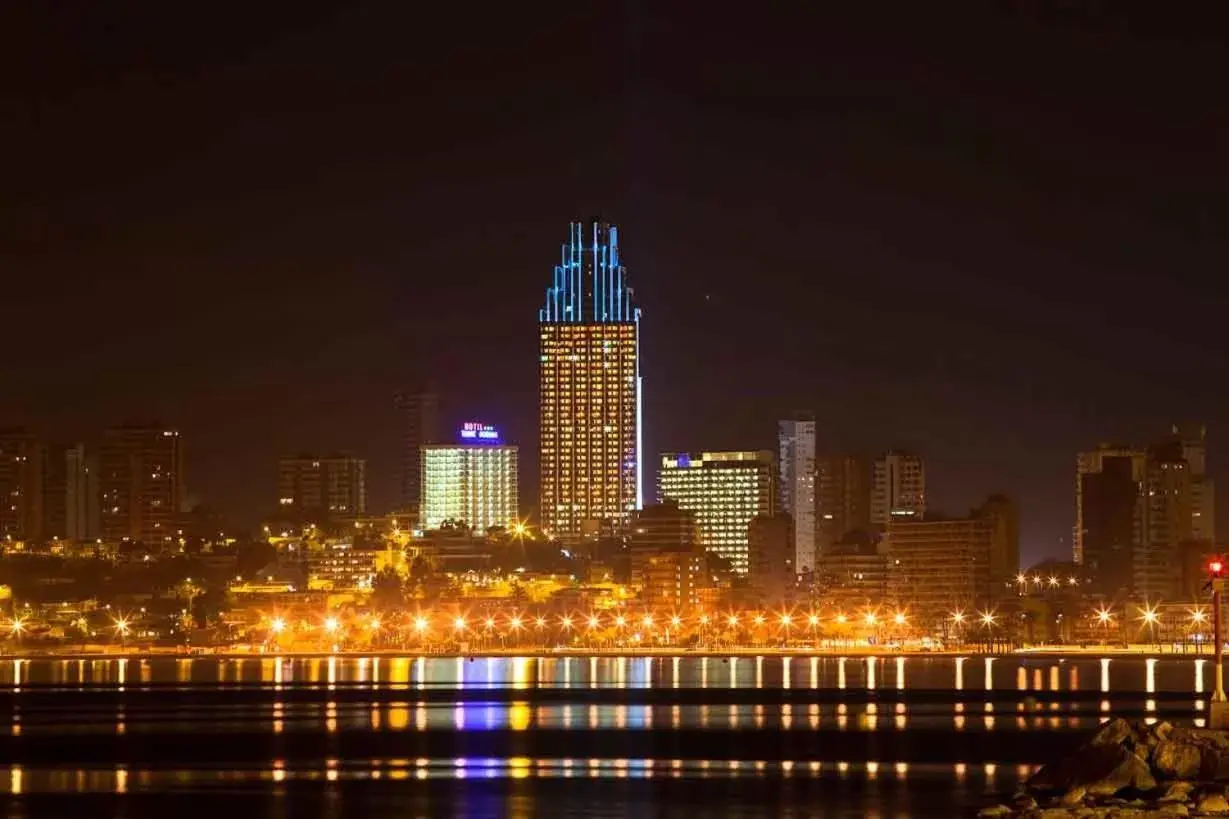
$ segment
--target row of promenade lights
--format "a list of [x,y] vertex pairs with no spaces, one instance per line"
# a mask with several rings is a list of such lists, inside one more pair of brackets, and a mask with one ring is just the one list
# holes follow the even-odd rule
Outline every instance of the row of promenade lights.
[[[16,616],[8,623],[8,630],[10,638],[18,640],[28,632],[28,618],[24,616]],[[122,640],[128,637],[132,630],[130,618],[123,616],[113,617],[111,626],[114,636]],[[84,631],[84,619],[75,624]]]
[[[770,618],[763,614],[745,615],[733,613],[724,616],[700,615],[693,619],[675,615],[661,619],[649,613],[639,617],[623,615],[605,616],[594,614],[583,616],[561,615],[554,619],[543,616],[530,617],[514,614],[471,619],[459,614],[451,620],[449,630],[458,640],[472,633],[493,637],[502,625],[510,635],[540,633],[555,624],[565,633],[582,632],[592,633],[609,627],[628,634],[634,643],[643,641],[645,632],[651,635],[660,630],[668,641],[671,632],[677,633],[690,624],[703,629],[777,628],[785,637],[794,627],[817,632],[823,621],[817,613],[805,616],[783,613]],[[840,613],[831,619],[836,626],[862,626],[870,628],[906,628],[909,624],[907,614],[899,611],[885,617],[871,611],[855,618]],[[973,616],[959,610],[952,614],[953,625],[992,628],[999,623],[994,612],[978,612]],[[418,614],[408,628],[422,639],[434,634],[430,616]],[[327,616],[320,625],[324,634],[335,637],[343,636],[347,630],[338,616]],[[280,636],[291,627],[285,617],[275,616],[269,622],[270,638]],[[373,635],[383,632],[386,626],[380,617],[374,616],[366,622],[366,629]]]
[[[713,616],[702,614],[695,618],[684,618],[678,615],[660,618],[651,614],[635,617],[620,614],[603,616],[595,613],[587,616],[560,615],[556,618],[523,616],[518,614],[469,618],[460,614],[451,619],[449,631],[458,638],[473,634],[492,636],[498,634],[501,625],[509,635],[540,633],[556,624],[564,633],[597,631],[610,628],[628,633],[634,642],[643,641],[645,633],[663,632],[665,639],[691,625],[704,629],[723,628],[727,630],[777,628],[786,638],[794,628],[817,631],[824,622],[817,613],[804,616],[782,613],[771,618],[763,614]],[[831,619],[831,624],[838,626],[862,626],[870,628],[905,628],[910,624],[906,613],[898,611],[886,617],[870,611],[854,618],[840,613]],[[950,615],[950,622],[958,631],[966,628],[992,630],[1000,624],[1000,617],[993,611],[964,612],[957,610]],[[1156,606],[1138,606],[1137,622],[1154,634],[1163,617]],[[422,639],[437,633],[430,616],[419,613],[409,624],[408,630]],[[320,627],[327,636],[342,636],[348,631],[339,617],[327,616]],[[1118,619],[1112,609],[1103,607],[1096,610],[1092,616],[1098,625],[1108,630]],[[1210,616],[1205,609],[1198,607],[1188,611],[1191,627],[1203,628],[1209,624]],[[269,622],[270,637],[280,636],[291,627],[285,617],[275,616]],[[380,617],[374,616],[366,621],[366,629],[374,635],[386,630]]]

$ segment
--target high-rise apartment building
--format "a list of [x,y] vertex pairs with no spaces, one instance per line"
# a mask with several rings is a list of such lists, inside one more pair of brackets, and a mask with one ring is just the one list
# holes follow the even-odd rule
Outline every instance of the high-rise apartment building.
[[926,510],[926,486],[924,461],[920,456],[900,451],[889,451],[874,461],[873,470],[873,483],[871,501],[871,524],[878,527],[886,527],[892,520],[924,518]]
[[458,444],[427,444],[421,448],[422,500],[418,521],[422,529],[436,529],[447,522],[457,522],[480,532],[495,527],[510,527],[517,522],[518,498],[518,447],[501,443],[498,431],[493,426],[477,422],[467,422],[461,427]]
[[394,398],[394,405],[398,413],[402,435],[399,468],[399,511],[415,513],[420,509],[422,498],[422,468],[421,447],[439,441],[438,418],[438,395],[429,384],[425,390],[398,392]]
[[43,477],[44,534],[46,538],[77,540],[93,539],[99,536],[99,470],[95,459],[89,456],[83,443],[64,446],[52,446],[47,449]]
[[43,488],[44,446],[36,436],[23,429],[0,430],[0,538],[17,541],[40,541],[43,536]]
[[635,307],[619,253],[617,227],[597,220],[587,223],[573,222],[539,316],[540,356],[540,515],[542,528],[549,534],[566,539],[597,533],[606,527],[624,531],[633,511],[643,506],[641,456],[641,381],[639,369],[639,309]]
[[674,500],[681,509],[694,513],[699,530],[701,546],[729,560],[733,571],[739,574],[747,574],[750,568],[749,529],[752,518],[774,514],[775,454],[769,450],[668,454],[662,456],[659,477],[659,495],[662,500]]
[[99,459],[100,523],[101,536],[109,541],[131,540],[154,546],[176,539],[184,495],[184,477],[182,441],[178,431],[155,424],[143,425],[134,424],[106,429]]
[[1187,557],[1211,550],[1215,542],[1214,484],[1206,472],[1205,430],[1201,427],[1175,426],[1167,437],[1147,447],[1106,444],[1077,456],[1076,521],[1073,533],[1073,558],[1088,568],[1097,590],[1110,595],[1128,589],[1136,598],[1154,600],[1171,599],[1185,592],[1178,567]]
[[953,611],[993,608],[993,602],[1018,569],[1018,514],[1012,502],[1000,496],[993,497],[967,517],[955,519],[900,516],[890,518],[884,540],[888,566],[887,595],[896,605],[909,609],[918,624],[939,624],[951,617]]
[[1096,470],[1080,473],[1077,495],[1077,538],[1080,560],[1092,583],[1090,591],[1111,597],[1129,593],[1133,586],[1135,545],[1138,533],[1140,504],[1140,485],[1135,476],[1135,463],[1131,455],[1105,455],[1098,460]]
[[640,589],[640,601],[649,608],[684,613],[697,607],[700,602],[699,592],[705,581],[705,553],[699,542],[695,516],[671,501],[658,504],[649,504],[634,514],[629,534],[630,572],[632,584]]
[[[1142,542],[1144,519],[1142,491],[1147,469],[1147,454],[1144,449],[1120,444],[1102,443],[1094,450],[1077,454],[1076,466],[1076,521],[1073,533],[1073,562],[1083,565],[1092,561],[1103,563],[1106,554],[1088,555],[1086,543],[1088,524],[1085,519],[1087,513],[1084,498],[1085,476],[1102,473],[1107,463],[1113,463],[1113,475],[1106,483],[1123,479],[1124,470],[1128,470],[1137,500],[1132,509],[1132,525],[1131,545]],[[1096,514],[1102,516],[1098,523],[1104,533],[1106,525],[1112,525],[1103,518],[1107,511],[1101,508]],[[1102,486],[1093,491],[1113,491]],[[1120,524],[1113,524],[1117,533]],[[1094,487],[1099,486],[1100,482],[1094,481]],[[1093,549],[1103,547],[1103,542]]]
[[324,519],[332,517],[347,517],[365,514],[367,497],[366,480],[366,460],[342,454],[323,456],[304,454],[280,459],[278,477],[278,501],[282,511],[306,518],[318,516]]
[[1177,596],[1180,578],[1178,567],[1183,544],[1194,542],[1193,481],[1191,465],[1185,458],[1181,440],[1174,439],[1149,446],[1143,497],[1145,527],[1143,543],[1137,544],[1132,568],[1135,595],[1146,600],[1172,599]]
[[818,458],[816,465],[816,497],[818,552],[817,558],[840,543],[847,534],[858,532],[867,533],[871,531],[871,505],[873,482],[872,464],[869,458],[853,455],[837,455]]
[[764,604],[777,605],[790,601],[797,585],[799,573],[795,569],[796,550],[794,540],[797,529],[791,516],[783,512],[770,516],[752,518],[748,533],[749,561],[748,582]]
[[1181,443],[1183,458],[1188,462],[1191,478],[1192,538],[1197,541],[1212,543],[1216,542],[1215,515],[1215,496],[1213,479],[1206,472],[1206,428],[1202,425],[1174,425],[1172,429],[1172,439]]
[[816,426],[813,416],[799,415],[792,419],[778,422],[778,435],[780,479],[779,483],[782,511],[791,516],[794,528],[793,536],[794,550],[793,565],[798,574],[809,574],[815,567],[817,537],[816,526],[816,467],[815,446]]

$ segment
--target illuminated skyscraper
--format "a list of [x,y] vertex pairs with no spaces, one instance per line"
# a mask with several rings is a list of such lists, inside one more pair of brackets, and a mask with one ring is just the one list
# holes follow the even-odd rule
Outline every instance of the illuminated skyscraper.
[[421,529],[436,529],[446,522],[460,522],[481,532],[493,527],[510,527],[517,522],[518,484],[518,447],[502,444],[497,430],[491,425],[468,421],[460,428],[458,444],[428,444],[421,447],[422,497],[419,522]]
[[733,571],[745,575],[750,569],[749,528],[754,517],[772,515],[774,511],[773,497],[774,457],[770,450],[668,454],[662,456],[659,477],[660,499],[676,502],[680,509],[694,513],[699,530],[700,543],[707,550],[730,560]]
[[588,223],[573,222],[539,316],[540,344],[540,514],[543,531],[563,539],[598,533],[606,526],[622,531],[627,527],[632,512],[643,506],[641,455],[641,382],[639,370],[639,310],[634,304],[619,255],[617,226],[594,220]]
[[778,428],[781,506],[783,511],[792,517],[795,555],[790,559],[797,573],[806,574],[814,569],[816,546],[816,470],[815,444],[816,428],[813,416],[799,415],[790,420],[779,422]]

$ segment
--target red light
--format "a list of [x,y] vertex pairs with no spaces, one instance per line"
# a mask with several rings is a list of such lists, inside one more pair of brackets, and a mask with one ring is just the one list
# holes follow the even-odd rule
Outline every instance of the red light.
[[1208,568],[1211,574],[1216,575],[1220,575],[1224,568],[1224,563],[1220,560],[1213,560],[1208,564]]

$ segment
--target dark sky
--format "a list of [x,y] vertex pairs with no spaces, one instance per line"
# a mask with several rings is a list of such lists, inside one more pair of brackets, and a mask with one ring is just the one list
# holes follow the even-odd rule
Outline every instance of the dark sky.
[[796,4],[613,3],[429,5],[356,3],[338,12],[310,4],[6,3],[0,18],[0,263],[5,321],[0,423],[24,423],[55,437],[94,439],[107,423],[152,416],[183,428],[193,494],[250,524],[272,503],[278,453],[345,448],[371,459],[373,504],[391,502],[397,448],[391,391],[424,378],[437,379],[451,420],[473,415],[500,425],[522,446],[525,506],[536,502],[536,312],[571,217],[600,214],[620,224],[624,256],[642,308],[647,450],[772,446],[775,419],[794,408],[816,411],[822,449],[912,447],[927,456],[934,505],[960,512],[994,489],[1021,499],[1025,559],[1065,553],[1072,519],[1074,452],[1105,438],[1145,440],[1184,418],[1208,423],[1214,472],[1221,477],[1229,409],[1223,324],[1229,240],[1228,53],[1215,18],[1198,19],[1193,3],[1151,6],[1161,19],[1110,11],[1111,3],[1017,4],[819,4],[862,9],[819,13]]

